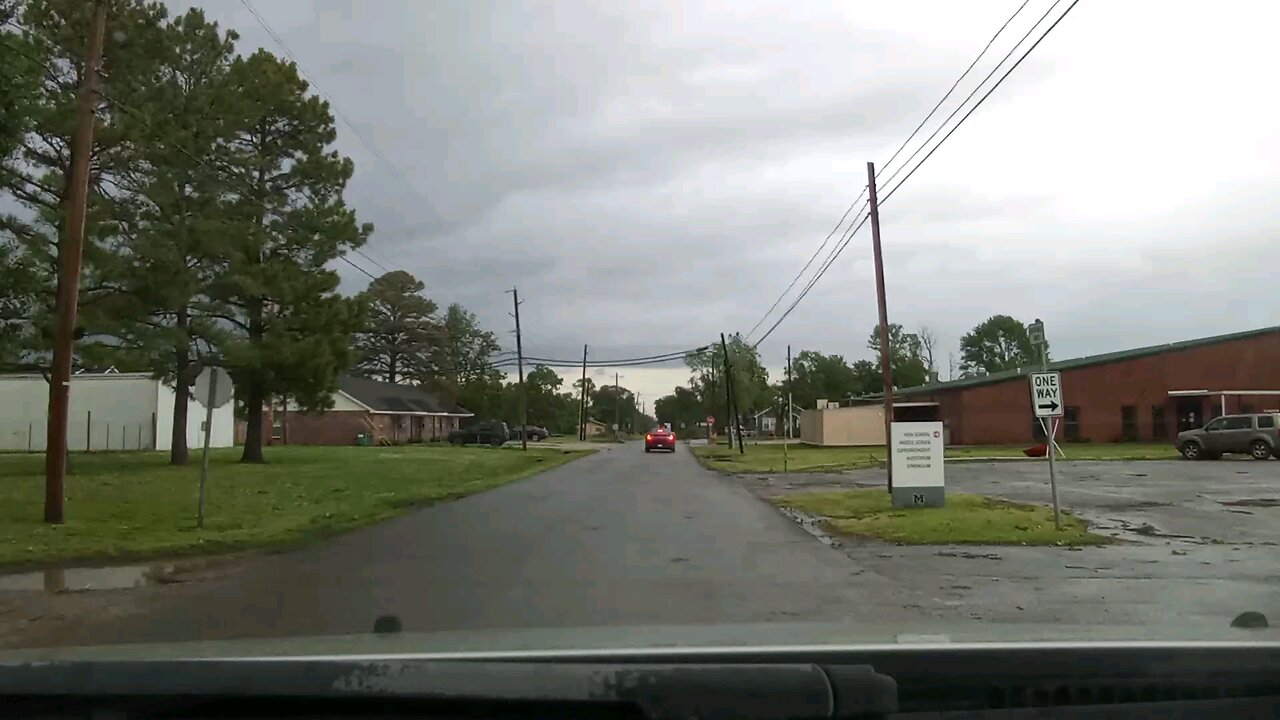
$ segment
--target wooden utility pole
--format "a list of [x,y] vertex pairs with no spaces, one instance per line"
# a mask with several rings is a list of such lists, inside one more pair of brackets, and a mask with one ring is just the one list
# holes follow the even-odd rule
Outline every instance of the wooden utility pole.
[[587,387],[587,366],[588,346],[584,343],[583,355],[580,408],[579,437],[580,442],[587,440],[586,426],[588,410]]
[[76,124],[72,139],[64,221],[58,249],[58,273],[48,410],[46,454],[46,491],[44,513],[44,522],[59,524],[64,521],[64,485],[67,466],[67,433],[70,389],[82,252],[88,200],[90,164],[95,116],[94,112],[106,21],[106,0],[94,0],[88,31],[87,49],[82,80],[76,99]]
[[787,350],[787,380],[786,389],[787,395],[786,402],[786,406],[784,450],[784,473],[789,472],[789,452],[788,447],[792,437],[792,374],[791,347],[788,343]]
[[881,245],[875,171],[874,162],[867,162],[868,192],[879,320],[880,354],[883,387],[884,417],[884,433],[886,448],[887,490],[892,493],[893,486],[893,460],[891,448],[891,427],[893,420],[893,384],[890,360],[890,335],[887,314],[884,273]]
[[620,407],[620,397],[619,374],[615,371],[615,391],[614,404],[615,408],[614,419],[614,440],[616,443],[619,439]]
[[518,383],[520,399],[520,437],[522,450],[527,451],[527,402],[523,368],[522,341],[519,310],[518,289],[513,286],[512,290],[516,336],[518,371]]
[[729,418],[731,425],[729,432],[731,439],[735,434],[740,455],[745,453],[741,423],[737,401],[736,388],[734,382],[731,363],[724,334],[721,332],[722,349],[724,354],[726,389],[726,394]]

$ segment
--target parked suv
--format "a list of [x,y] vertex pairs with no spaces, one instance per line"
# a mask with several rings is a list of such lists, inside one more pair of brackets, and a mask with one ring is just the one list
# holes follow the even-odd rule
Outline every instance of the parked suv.
[[504,421],[482,421],[462,429],[451,431],[447,436],[448,442],[457,445],[472,443],[486,443],[496,447],[503,445],[509,438],[509,430]]
[[1203,427],[1178,433],[1176,445],[1184,458],[1191,460],[1216,459],[1225,453],[1246,453],[1259,460],[1264,460],[1271,456],[1280,457],[1280,413],[1260,413],[1256,414],[1225,415],[1215,419]]

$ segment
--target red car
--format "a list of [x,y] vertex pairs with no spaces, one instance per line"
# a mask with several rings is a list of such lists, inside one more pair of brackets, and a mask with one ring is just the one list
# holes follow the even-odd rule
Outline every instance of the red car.
[[676,436],[671,431],[664,428],[656,428],[645,435],[645,453],[655,449],[665,449],[674,452],[676,448]]

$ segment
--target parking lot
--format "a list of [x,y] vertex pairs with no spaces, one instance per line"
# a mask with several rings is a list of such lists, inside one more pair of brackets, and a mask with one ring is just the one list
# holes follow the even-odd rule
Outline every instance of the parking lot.
[[[1105,547],[1073,549],[1047,547],[901,546],[852,538],[830,538],[817,526],[806,528],[875,573],[896,581],[910,596],[903,601],[941,617],[960,611],[973,618],[1006,622],[1100,624],[1152,627],[1181,622],[1226,623],[1239,612],[1257,609],[1276,623],[1280,618],[1280,553],[1276,553],[1280,524],[1280,461],[1224,460],[1219,461],[1063,462],[1057,466],[1061,506],[1090,522],[1096,532],[1116,538],[1116,543]],[[1048,468],[1045,462],[947,463],[946,478],[948,492],[974,492],[1026,502],[1050,503]],[[762,498],[796,492],[884,486],[884,470],[857,470],[839,474],[743,475],[740,479]]]

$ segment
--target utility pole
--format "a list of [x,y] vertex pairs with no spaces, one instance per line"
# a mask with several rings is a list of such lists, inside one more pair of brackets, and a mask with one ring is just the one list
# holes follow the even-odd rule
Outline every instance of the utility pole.
[[523,369],[522,340],[520,322],[518,292],[517,288],[512,288],[516,335],[518,370],[518,376],[520,400],[520,435],[522,451],[527,451],[527,403]]
[[587,354],[588,346],[584,344],[582,370],[580,409],[579,436],[579,441],[584,441],[587,439],[586,432],[586,426],[588,409],[587,398]]
[[787,393],[786,406],[784,450],[784,473],[789,473],[789,451],[788,447],[792,437],[792,376],[791,347],[788,343],[787,350],[787,380],[786,389]]
[[725,423],[726,432],[728,443],[730,450],[734,447],[733,413],[731,393],[728,380],[730,365],[724,334],[721,333],[723,356],[723,373],[725,381],[725,400],[726,404]]
[[884,417],[884,434],[886,445],[887,489],[891,494],[893,489],[893,457],[891,445],[891,428],[893,420],[893,385],[890,361],[890,336],[887,315],[887,306],[881,245],[876,186],[875,167],[873,162],[867,162],[868,190],[879,320],[880,354],[883,387]]
[[724,334],[721,333],[722,348],[724,353],[726,391],[729,420],[732,425],[729,431],[731,437],[735,434],[740,455],[745,453],[742,434],[741,419],[738,414],[737,396],[733,376],[731,363]]
[[619,423],[620,399],[619,374],[615,371],[615,391],[614,404],[615,408],[614,419],[614,438],[615,444],[619,439]]
[[56,524],[64,522],[64,484],[68,461],[67,432],[69,400],[82,252],[86,219],[97,88],[105,32],[106,0],[94,0],[88,31],[88,39],[83,78],[76,97],[76,124],[71,144],[70,167],[62,235],[58,244],[58,271],[55,320],[49,393],[45,467],[46,477],[44,522]]

